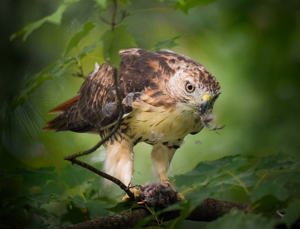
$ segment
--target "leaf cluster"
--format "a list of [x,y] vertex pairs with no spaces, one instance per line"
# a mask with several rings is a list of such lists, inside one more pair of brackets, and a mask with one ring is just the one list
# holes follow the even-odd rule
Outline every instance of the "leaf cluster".
[[[289,158],[288,154],[280,153],[274,156],[261,158],[234,156],[228,156],[215,161],[210,161],[200,162],[192,171],[174,177],[175,186],[181,194],[183,194],[186,200],[182,202],[164,210],[163,212],[177,209],[181,209],[181,217],[160,226],[170,228],[181,228],[184,219],[203,201],[208,198],[212,198],[227,201],[249,203],[250,207],[246,214],[239,211],[234,211],[209,224],[207,228],[228,228],[229,225],[234,228],[243,228],[250,224],[250,228],[274,228],[279,225],[285,224],[289,227],[300,217],[300,197],[299,162]],[[157,213],[147,219],[141,221],[137,228],[150,222],[161,213]],[[273,217],[279,214],[283,216],[281,219],[274,220]],[[260,214],[254,215],[250,213],[258,213]]]
[[1,224],[6,227],[19,228],[30,225],[33,228],[50,228],[64,224],[77,223],[88,219],[92,219],[99,216],[105,216],[109,214],[109,210],[104,209],[112,206],[116,202],[101,195],[100,191],[102,188],[100,177],[83,168],[70,165],[62,168],[48,167],[33,170],[27,169],[18,169],[2,174],[0,178],[1,195],[0,208],[1,206],[0,218]]
[[[164,223],[159,221],[160,227],[173,228],[180,228],[185,218],[204,200],[208,198],[237,202],[245,202],[251,204],[247,214],[238,211],[234,211],[209,224],[207,228],[225,228],[234,222],[237,229],[249,224],[257,228],[275,228],[276,225],[285,224],[290,227],[300,215],[300,182],[298,178],[300,171],[298,162],[291,159],[285,153],[279,153],[275,157],[253,158],[238,156],[225,157],[218,160],[201,162],[191,171],[174,177],[175,186],[184,196],[186,200],[155,213],[153,209],[146,207],[153,215],[139,222],[137,228],[157,221],[157,216],[164,212],[176,210],[181,210],[180,218]],[[0,218],[2,223],[16,227],[30,225],[34,228],[51,227],[68,223],[73,224],[97,217],[107,216],[111,212],[120,212],[127,209],[131,209],[144,206],[133,205],[128,202],[122,202],[113,207],[116,202],[101,194],[105,189],[99,176],[81,167],[69,165],[63,168],[46,167],[34,170],[24,169],[13,170],[1,175],[1,200],[0,204],[1,208]],[[280,219],[274,220],[273,216],[279,213],[284,216]],[[260,213],[255,215],[249,213]],[[93,165],[98,167],[102,165]]]

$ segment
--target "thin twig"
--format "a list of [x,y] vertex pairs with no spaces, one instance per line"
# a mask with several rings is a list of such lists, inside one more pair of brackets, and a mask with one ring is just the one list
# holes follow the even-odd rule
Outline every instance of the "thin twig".
[[69,161],[73,163],[85,168],[101,176],[102,177],[107,179],[118,185],[122,190],[124,190],[131,200],[135,200],[134,195],[130,190],[130,188],[128,187],[118,179],[110,175],[99,170],[88,164],[78,160],[74,159],[69,159]]
[[119,21],[117,22],[116,22],[117,6],[117,0],[113,0],[114,4],[114,7],[112,17],[112,21],[110,21],[106,19],[100,15],[98,17],[102,22],[111,26],[111,30],[114,31],[115,26],[120,24],[127,16],[130,16],[130,14],[125,11],[121,11],[122,16],[121,17]]
[[165,8],[158,8],[146,9],[138,10],[132,13],[129,13],[125,11],[121,11],[122,15],[120,20],[117,22],[116,23],[117,6],[118,8],[117,1],[118,0],[112,0],[113,2],[114,7],[112,15],[112,21],[110,21],[106,19],[100,15],[98,17],[102,22],[111,26],[111,30],[114,31],[115,26],[120,24],[126,17],[131,16],[135,14],[147,12],[164,11],[171,11],[175,9]]
[[114,28],[116,24],[115,23],[117,8],[117,0],[113,0],[114,4],[114,8],[112,16],[111,29],[113,32],[114,30]]
[[120,24],[126,17],[130,15],[130,14],[125,11],[122,11],[122,15],[121,19],[117,22],[114,24],[116,25]]
[[71,74],[76,77],[83,78],[85,79],[86,77],[85,78],[82,66],[79,66],[77,65],[80,71],[80,72],[75,73],[77,74]]
[[103,22],[109,25],[111,25],[111,22],[107,20],[101,16],[99,14],[98,18]]

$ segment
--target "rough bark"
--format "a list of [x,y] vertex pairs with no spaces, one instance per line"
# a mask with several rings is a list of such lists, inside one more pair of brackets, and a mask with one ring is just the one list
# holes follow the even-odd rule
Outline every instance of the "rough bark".
[[[152,215],[149,211],[144,208],[138,208],[131,211],[127,210],[115,215],[92,220],[62,228],[61,229],[110,229],[125,229],[134,227],[139,221],[146,217]],[[228,212],[233,209],[237,209],[247,211],[250,205],[243,203],[234,203],[226,201],[221,201],[209,198],[195,208],[195,210],[185,219],[195,221],[211,221],[220,217]],[[164,221],[174,219],[180,215],[180,211],[175,211],[163,214]]]

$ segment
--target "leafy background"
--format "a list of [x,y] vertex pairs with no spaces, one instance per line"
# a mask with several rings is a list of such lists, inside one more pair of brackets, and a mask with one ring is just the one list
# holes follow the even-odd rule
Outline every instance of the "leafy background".
[[[67,0],[42,2],[35,0],[5,0],[1,3],[0,14],[1,36],[0,57],[1,69],[0,86],[1,115],[0,170],[0,226],[6,228],[26,227],[31,228],[41,228],[78,223],[91,218],[113,214],[110,209],[125,194],[114,187],[102,187],[102,180],[91,173],[66,162],[63,157],[89,148],[98,142],[100,137],[86,134],[42,132],[44,124],[53,117],[47,114],[49,110],[74,96],[84,79],[71,75],[79,72],[78,66],[82,66],[85,75],[92,71],[96,61],[100,64],[109,57],[116,66],[119,60],[117,52],[120,48],[139,47],[153,51],[165,48],[189,56],[204,65],[220,81],[222,93],[214,109],[220,123],[227,126],[218,134],[205,130],[194,136],[185,137],[186,142],[178,151],[172,162],[170,178],[176,181],[175,185],[190,201],[177,207],[183,209],[183,217],[205,198],[211,197],[223,200],[251,203],[251,209],[263,211],[262,215],[244,215],[239,212],[233,212],[212,223],[185,222],[181,219],[167,223],[162,226],[177,228],[200,224],[208,228],[219,228],[237,222],[237,229],[248,223],[258,228],[273,228],[275,224],[282,223],[289,225],[299,216],[300,209],[299,204],[300,183],[299,172],[299,109],[300,35],[300,4],[298,0],[280,1],[221,0],[216,2],[208,0],[119,1],[119,10],[126,10],[130,15],[112,32],[109,26],[98,19],[99,13],[105,18],[111,18],[112,8],[110,1],[102,0],[89,1]],[[151,174],[150,146],[140,143],[135,148],[135,174],[132,183],[152,182],[156,180],[155,174]],[[96,152],[82,159],[100,169],[105,158],[105,150],[101,148]],[[286,215],[281,221],[275,222],[269,219],[276,209],[285,209]]]

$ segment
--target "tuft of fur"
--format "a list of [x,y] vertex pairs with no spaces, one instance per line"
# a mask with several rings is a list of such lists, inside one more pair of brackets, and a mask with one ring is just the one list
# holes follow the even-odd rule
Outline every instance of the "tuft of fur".
[[205,114],[201,117],[201,120],[203,124],[208,130],[213,131],[219,130],[224,128],[226,126],[224,125],[220,127],[218,121],[217,121],[215,116],[211,113],[207,113]]
[[165,208],[170,205],[174,204],[180,201],[181,200],[177,190],[171,187],[166,186],[160,183],[151,183],[153,184],[148,184],[144,186],[140,186],[140,198],[149,206],[154,207],[155,212],[156,211],[161,210]]

